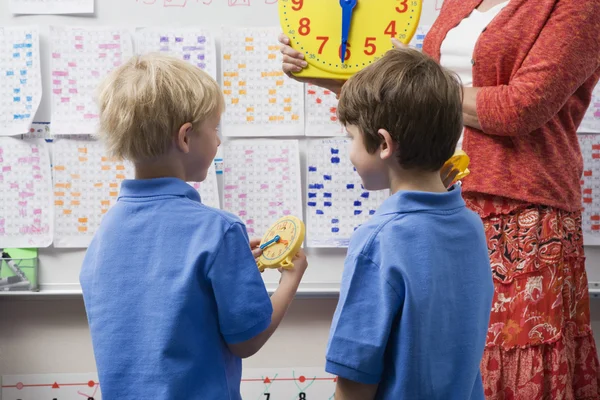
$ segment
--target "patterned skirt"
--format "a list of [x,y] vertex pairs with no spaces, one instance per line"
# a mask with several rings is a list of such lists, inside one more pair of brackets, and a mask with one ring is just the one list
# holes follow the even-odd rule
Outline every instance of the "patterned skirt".
[[600,370],[595,342],[590,324],[589,298],[581,224],[581,213],[564,211],[549,207],[530,204],[499,197],[465,194],[467,206],[482,217],[487,238],[495,290],[485,351],[481,366],[486,400],[525,400],[600,399]]

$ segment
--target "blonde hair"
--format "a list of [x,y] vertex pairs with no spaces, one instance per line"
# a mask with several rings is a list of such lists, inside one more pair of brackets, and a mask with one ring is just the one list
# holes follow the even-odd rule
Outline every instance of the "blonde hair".
[[191,123],[195,131],[205,121],[215,115],[224,111],[225,105],[223,95],[216,81],[199,68],[179,59],[165,55],[153,53],[132,58],[115,70],[103,81],[98,90],[98,100],[100,111],[100,129],[99,134],[105,143],[109,157],[134,161],[139,161],[160,156],[168,150],[174,134],[186,123]]

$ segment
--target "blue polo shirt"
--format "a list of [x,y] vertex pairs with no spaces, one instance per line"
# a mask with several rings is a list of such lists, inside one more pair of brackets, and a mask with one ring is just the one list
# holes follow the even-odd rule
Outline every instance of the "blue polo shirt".
[[448,193],[398,192],[385,201],[370,220],[355,231],[350,243],[344,269],[339,302],[334,316],[326,358],[326,371],[344,378],[366,384],[379,384],[376,399],[442,399],[446,400],[485,399],[479,367],[484,350],[493,294],[493,286],[485,234],[480,217],[465,207],[459,186],[455,185]]
[[271,302],[252,254],[245,228],[236,216],[202,205],[198,192],[182,180],[171,178],[146,180],[126,180],[122,184],[118,201],[105,216],[87,251],[80,276],[103,398],[110,399],[146,399],[161,400],[190,399],[240,399],[241,360],[231,353],[227,345],[251,339],[269,326],[272,312]]

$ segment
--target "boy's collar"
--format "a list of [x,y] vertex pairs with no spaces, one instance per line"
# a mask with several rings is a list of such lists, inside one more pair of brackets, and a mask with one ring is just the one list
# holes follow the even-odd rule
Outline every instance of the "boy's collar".
[[426,211],[430,210],[435,211],[450,210],[466,206],[462,197],[460,185],[454,184],[447,192],[441,193],[410,191],[399,191],[385,200],[377,210],[375,215],[380,215]]
[[200,202],[201,200],[198,191],[184,181],[177,178],[168,177],[166,178],[142,179],[134,179],[124,180],[121,185],[119,199],[125,197],[135,198],[146,197],[162,196],[166,195],[186,197],[194,201]]

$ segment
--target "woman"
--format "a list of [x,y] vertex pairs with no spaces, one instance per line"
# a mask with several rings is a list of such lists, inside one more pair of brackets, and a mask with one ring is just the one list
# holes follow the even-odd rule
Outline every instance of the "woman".
[[[581,195],[580,179],[583,167],[576,131],[590,102],[592,91],[600,76],[600,2],[587,0],[446,0],[439,16],[425,39],[423,51],[459,75],[464,85],[463,113],[465,126],[463,148],[471,158],[471,175],[464,179],[463,192],[468,205],[481,216],[486,230],[495,290],[485,354],[481,364],[486,397],[490,399],[600,399],[599,363],[590,323],[589,302],[581,224]],[[302,55],[288,46],[289,40],[282,36],[283,69],[288,75],[305,67]],[[316,84],[339,93],[343,82],[327,80],[311,80]]]

